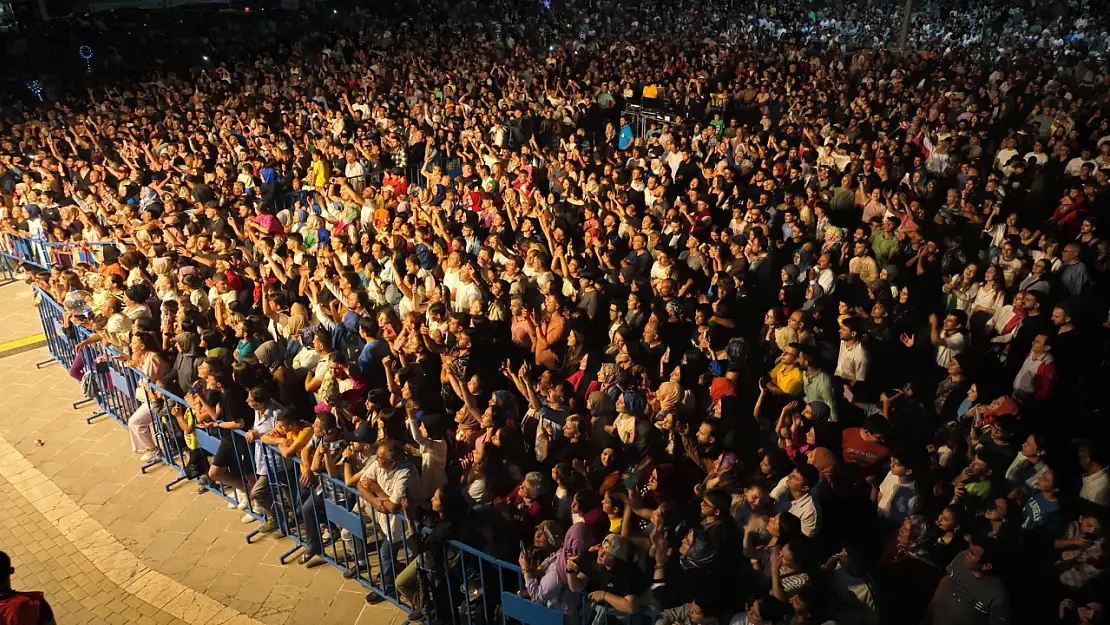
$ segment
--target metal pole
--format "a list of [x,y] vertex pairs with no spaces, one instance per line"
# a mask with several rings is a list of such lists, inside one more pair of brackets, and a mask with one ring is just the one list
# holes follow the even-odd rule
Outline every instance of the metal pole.
[[906,0],[905,2],[899,41],[899,52],[904,55],[907,51],[907,42],[911,19],[912,8],[913,0]]

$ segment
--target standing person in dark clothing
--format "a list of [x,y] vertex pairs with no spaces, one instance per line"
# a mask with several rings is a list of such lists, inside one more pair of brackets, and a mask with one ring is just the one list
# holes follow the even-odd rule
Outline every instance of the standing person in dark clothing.
[[0,551],[0,622],[15,625],[53,625],[55,621],[53,611],[41,592],[35,591],[14,591],[11,586],[11,578],[15,572],[10,557],[6,552]]
[[1009,595],[1001,579],[993,568],[1001,546],[994,540],[975,537],[969,543],[967,549],[960,554],[948,565],[945,576],[941,581],[927,611],[923,624],[948,625],[975,625],[980,624],[1001,625],[1009,622],[1010,616]]

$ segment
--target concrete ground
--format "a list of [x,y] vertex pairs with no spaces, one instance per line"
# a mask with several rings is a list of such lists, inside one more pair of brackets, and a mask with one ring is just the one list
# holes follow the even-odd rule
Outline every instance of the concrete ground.
[[[177,476],[170,468],[156,467],[143,476],[125,430],[109,417],[86,425],[85,418],[95,412],[92,406],[74,410],[71,404],[81,398],[80,388],[56,362],[36,370],[35,363],[50,359],[45,347],[0,358],[0,532],[0,548],[11,554],[16,572],[12,585],[19,590],[43,590],[62,623],[285,624],[398,625],[406,621],[402,612],[388,604],[366,606],[363,586],[343,579],[338,570],[326,565],[308,569],[298,564],[281,565],[277,557],[293,545],[276,534],[257,538],[247,545],[244,537],[255,525],[240,523],[241,514],[210,493],[198,495],[188,481],[167,492],[163,486]],[[17,283],[0,288],[0,343],[42,332],[26,285]]]

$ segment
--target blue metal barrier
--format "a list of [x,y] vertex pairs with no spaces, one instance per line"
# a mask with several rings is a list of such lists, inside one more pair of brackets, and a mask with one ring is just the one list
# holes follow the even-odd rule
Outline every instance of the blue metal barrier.
[[292,212],[297,202],[305,203],[308,197],[310,192],[305,189],[300,191],[293,191],[276,197],[274,201],[275,210],[278,212],[285,210]]
[[48,267],[58,266],[64,269],[71,269],[80,264],[88,264],[95,268],[100,264],[100,256],[97,255],[96,250],[115,246],[111,243],[89,243],[49,242],[41,244]]
[[[522,623],[529,625],[561,625],[563,614],[527,600],[523,595],[524,583],[520,567],[457,541],[447,541],[435,548],[439,553],[422,552],[418,545],[425,530],[400,515],[373,511],[355,487],[348,486],[343,478],[321,474],[307,477],[300,458],[285,458],[276,446],[248,442],[245,431],[222,429],[218,432],[248,453],[235,455],[234,467],[224,467],[247,491],[246,511],[262,523],[270,516],[280,532],[295,544],[278,558],[284,565],[297,552],[309,552],[344,571],[374,593],[400,608],[411,609],[413,598],[404,595],[397,579],[403,573],[418,574],[423,569],[431,581],[435,622],[471,625]],[[101,411],[87,421],[109,415],[123,426],[144,404],[149,406],[158,459],[143,466],[142,472],[163,463],[175,471],[175,477],[165,485],[167,491],[179,483],[204,478],[208,457],[216,455],[221,439],[198,425],[197,415],[187,401],[130,366],[104,343],[89,343],[78,352],[77,345],[89,339],[91,331],[71,323],[62,306],[46,292],[36,287],[40,316],[53,360],[70,368],[79,354],[86,370],[87,389]],[[267,507],[256,511],[251,493],[258,467],[264,467],[269,499]],[[241,501],[235,490],[214,481],[203,484],[207,490],[236,505]],[[262,531],[257,528],[246,537],[248,543]]]
[[0,234],[0,254],[10,259],[26,264],[32,265],[42,270],[49,270],[50,266],[43,242],[35,239],[8,234]]

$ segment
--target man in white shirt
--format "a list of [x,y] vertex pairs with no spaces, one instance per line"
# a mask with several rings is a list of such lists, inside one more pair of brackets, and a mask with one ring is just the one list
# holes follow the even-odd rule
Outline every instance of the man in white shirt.
[[[265,520],[257,530],[262,533],[268,533],[276,530],[276,522],[273,512],[273,499],[268,481],[264,445],[261,441],[262,436],[270,433],[277,426],[277,416],[282,410],[282,406],[273,400],[268,391],[263,386],[250,389],[247,400],[248,405],[255,411],[254,425],[246,434],[247,443],[255,443],[255,473],[258,477],[250,490],[250,498],[254,505],[255,511],[264,515]],[[255,519],[249,512],[243,516],[243,522],[250,523]]]
[[[939,367],[947,369],[953,357],[962,352],[966,346],[966,341],[963,330],[967,322],[966,312],[957,310],[948,314],[945,318],[942,326],[938,327],[939,319],[936,314],[930,315],[930,341],[936,348],[935,362]],[[916,337],[903,334],[901,340],[908,348],[912,348],[916,341]]]
[[1008,139],[1003,141],[1003,147],[997,153],[995,161],[995,169],[1000,170],[1008,164],[1011,158],[1018,154],[1017,150],[1015,149],[1017,141],[1013,138]]
[[817,468],[807,463],[797,466],[772,492],[772,498],[780,498],[784,495],[782,491],[783,481],[791,497],[790,505],[787,511],[801,521],[802,533],[806,536],[812,538],[820,531],[820,509],[818,504],[811,494],[811,490],[821,478]]
[[[358,483],[358,490],[366,505],[374,509],[374,529],[382,536],[377,539],[378,551],[383,563],[378,586],[387,594],[392,592],[398,571],[396,559],[397,550],[403,549],[405,533],[405,519],[401,516],[403,499],[418,496],[419,486],[416,475],[407,464],[400,464],[405,457],[401,444],[390,440],[378,447],[377,456],[363,471]],[[379,594],[372,592],[366,598],[367,602],[373,604],[384,600]]]
[[1093,160],[1091,151],[1088,149],[1083,149],[1080,156],[1070,159],[1065,167],[1065,174],[1071,177],[1076,177],[1080,175],[1081,168],[1086,164],[1090,164],[1093,171],[1097,171],[1098,167],[1097,161]]
[[835,375],[851,383],[867,381],[869,357],[860,340],[862,329],[859,319],[850,318],[844,320],[840,325],[839,334],[841,341],[839,354],[835,371]]
[[346,150],[345,157],[346,162],[344,172],[347,182],[355,192],[360,194],[365,186],[365,169],[362,163],[358,159],[355,150]]

